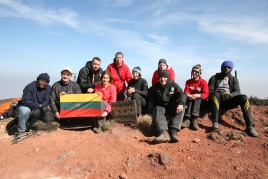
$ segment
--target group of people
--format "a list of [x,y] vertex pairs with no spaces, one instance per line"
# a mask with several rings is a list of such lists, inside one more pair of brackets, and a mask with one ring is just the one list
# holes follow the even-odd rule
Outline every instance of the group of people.
[[[132,73],[124,61],[124,54],[121,52],[117,52],[111,64],[104,71],[101,67],[101,58],[95,57],[86,63],[84,67],[80,69],[76,83],[70,80],[72,73],[71,67],[64,67],[61,71],[61,79],[53,84],[51,88],[49,84],[50,78],[47,73],[41,73],[37,78],[37,80],[30,83],[24,88],[22,98],[17,107],[18,113],[18,136],[27,130],[26,124],[30,116],[33,121],[41,118],[45,122],[56,120],[60,121],[60,95],[70,94],[93,93],[102,94],[102,115],[93,119],[95,124],[93,131],[101,134],[103,125],[106,120],[107,115],[111,112],[111,103],[118,101],[131,100],[135,100],[137,108],[137,118],[140,119],[145,111],[152,115],[154,123],[157,129],[157,135],[154,140],[155,143],[174,142],[179,142],[178,132],[183,128],[189,127],[194,130],[198,130],[199,128],[197,121],[199,117],[200,108],[202,101],[209,99],[211,108],[212,128],[214,130],[219,129],[218,119],[220,109],[230,109],[240,105],[244,116],[246,125],[246,131],[250,136],[257,137],[258,134],[254,127],[250,106],[247,96],[240,93],[240,88],[237,78],[231,74],[234,66],[232,61],[224,61],[221,66],[221,72],[211,77],[208,82],[201,77],[203,71],[200,64],[193,66],[191,70],[191,78],[186,81],[184,91],[175,81],[175,72],[165,59],[160,59],[158,63],[158,68],[154,73],[152,77],[152,85],[149,89],[146,79],[142,78],[141,68],[139,66],[132,68]],[[167,121],[167,116],[172,117]]]

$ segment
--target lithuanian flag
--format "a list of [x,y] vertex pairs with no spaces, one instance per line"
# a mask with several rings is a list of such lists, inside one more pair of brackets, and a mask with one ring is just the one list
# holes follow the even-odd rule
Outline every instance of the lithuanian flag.
[[95,93],[91,94],[70,94],[60,95],[60,118],[77,117],[96,117],[101,115],[101,107],[102,95],[101,95]]

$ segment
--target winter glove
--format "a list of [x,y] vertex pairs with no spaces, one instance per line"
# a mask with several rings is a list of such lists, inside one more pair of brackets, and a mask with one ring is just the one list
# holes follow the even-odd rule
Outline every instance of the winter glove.
[[230,94],[222,93],[221,92],[221,96],[224,101],[228,100],[229,98],[230,100]]
[[51,111],[47,108],[49,107],[41,106],[40,108],[41,110],[44,114],[45,115],[49,113]]
[[39,116],[41,112],[39,108],[36,109],[31,112],[31,116],[34,117],[38,117]]

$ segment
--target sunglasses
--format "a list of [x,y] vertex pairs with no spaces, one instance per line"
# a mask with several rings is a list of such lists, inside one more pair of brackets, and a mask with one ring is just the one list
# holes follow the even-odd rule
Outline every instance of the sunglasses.
[[198,73],[199,75],[199,71],[193,70],[192,69],[192,73]]

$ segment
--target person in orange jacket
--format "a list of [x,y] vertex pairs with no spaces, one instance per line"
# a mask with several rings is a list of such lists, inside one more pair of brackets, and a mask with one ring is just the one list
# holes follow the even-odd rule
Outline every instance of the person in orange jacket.
[[109,64],[107,68],[108,71],[110,71],[112,78],[113,76],[114,82],[115,87],[116,85],[117,97],[117,101],[122,101],[126,99],[126,83],[127,83],[132,79],[132,75],[129,68],[124,62],[124,55],[122,52],[118,52],[115,54],[115,58],[113,59],[113,63]]

